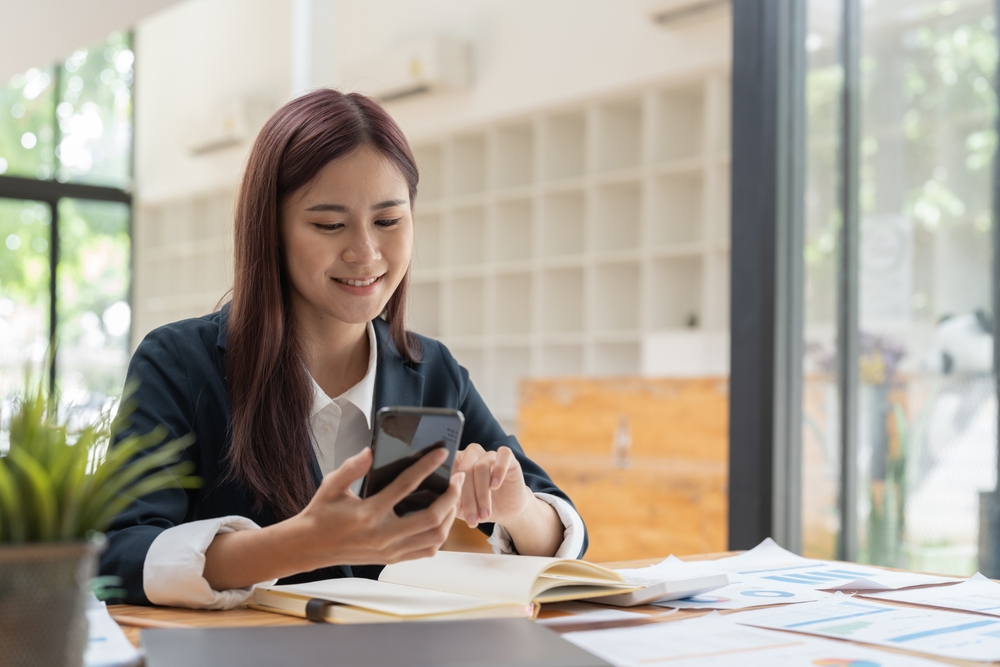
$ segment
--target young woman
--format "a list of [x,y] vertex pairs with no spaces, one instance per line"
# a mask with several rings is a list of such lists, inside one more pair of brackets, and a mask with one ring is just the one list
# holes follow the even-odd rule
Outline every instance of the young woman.
[[[163,326],[148,335],[133,354],[127,381],[138,381],[130,427],[120,436],[165,426],[171,439],[193,432],[197,442],[185,452],[204,484],[198,490],[165,490],[133,502],[110,529],[100,571],[124,579],[125,602],[223,609],[243,603],[255,584],[350,576],[376,577],[384,564],[433,555],[445,540],[456,516],[488,533],[495,552],[579,558],[587,548],[584,524],[566,496],[498,425],[461,367],[442,344],[404,330],[407,277],[413,242],[413,206],[419,174],[402,131],[379,105],[361,95],[319,89],[287,104],[266,123],[251,149],[235,209],[235,278],[231,302],[212,315]],[[380,493],[362,500],[356,494],[371,464],[370,444],[373,413],[387,404],[460,408],[467,420],[449,489],[428,508],[399,518],[391,508],[444,461],[444,451],[425,456]]]

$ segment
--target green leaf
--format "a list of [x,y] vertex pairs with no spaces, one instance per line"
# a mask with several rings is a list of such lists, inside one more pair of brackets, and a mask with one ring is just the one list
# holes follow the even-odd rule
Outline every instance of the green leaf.
[[19,469],[23,474],[22,479],[27,481],[27,487],[34,496],[34,507],[37,521],[35,527],[37,538],[41,541],[48,541],[54,539],[56,532],[56,502],[55,493],[50,479],[44,467],[33,457],[23,449],[12,447],[8,453],[7,460],[15,468]]
[[23,508],[21,502],[19,486],[6,464],[4,458],[0,457],[0,508],[7,519],[7,526],[5,532],[0,534],[0,542],[8,539],[15,543],[22,543],[26,541],[26,530],[24,524]]
[[[137,459],[132,459],[128,464],[117,468],[114,475],[109,476],[104,483],[94,487],[94,494],[85,500],[86,506],[83,512],[86,519],[92,520],[103,513],[104,509],[113,498],[125,492],[137,480],[149,472],[167,465],[177,460],[181,452],[193,443],[195,437],[190,434],[184,437],[162,445],[155,451]],[[110,464],[106,462],[101,464],[102,469]]]
[[126,493],[115,496],[103,509],[102,513],[95,518],[91,523],[94,529],[102,531],[106,529],[116,517],[136,499],[167,488],[197,488],[201,486],[201,480],[191,475],[195,468],[193,462],[187,461],[174,465],[153,475],[146,477],[127,489]]
[[6,456],[0,457],[0,543],[42,540],[77,540],[96,530],[103,530],[130,504],[140,497],[165,488],[197,488],[201,480],[191,475],[195,468],[194,462],[181,460],[183,451],[195,440],[191,435],[164,443],[168,430],[161,426],[144,435],[131,435],[112,445],[112,433],[118,433],[129,424],[129,416],[135,408],[133,384],[128,387],[114,421],[108,413],[92,425],[71,433],[59,415],[52,395],[45,392],[43,383],[32,384],[29,379],[19,397],[15,397],[15,409],[11,421],[11,446]]

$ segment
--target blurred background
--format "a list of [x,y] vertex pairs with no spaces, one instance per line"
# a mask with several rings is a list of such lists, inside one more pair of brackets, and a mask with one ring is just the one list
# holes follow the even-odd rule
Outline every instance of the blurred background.
[[[114,0],[98,3],[46,0],[5,8],[0,62],[0,449],[5,447],[12,401],[28,365],[42,368],[50,339],[57,341],[52,378],[62,408],[83,424],[115,406],[132,349],[160,324],[213,312],[231,285],[232,208],[243,160],[260,125],[281,104],[309,89],[327,85],[379,97],[410,138],[420,169],[409,327],[445,342],[467,369],[501,423],[574,499],[591,530],[592,561],[725,550],[730,491],[729,364],[731,314],[748,304],[730,303],[731,266],[747,248],[731,247],[732,136],[734,12],[726,0]],[[993,257],[997,42],[994,4],[985,0],[844,0],[860,13],[855,27],[843,22],[845,4],[834,0],[793,0],[806,16],[801,40],[805,171],[801,228],[802,326],[786,333],[801,343],[800,399],[793,405],[802,427],[782,444],[799,452],[799,537],[785,545],[808,556],[835,557],[844,524],[857,533],[855,558],[879,564],[969,574],[979,559],[979,493],[996,487],[997,407],[993,357]],[[860,212],[856,364],[856,492],[843,506],[839,361],[847,352],[837,337],[844,269],[839,260],[843,205],[840,160],[846,141],[860,152],[856,197]],[[845,29],[857,38],[860,130],[844,133]],[[475,534],[455,534],[456,548],[482,548]]]

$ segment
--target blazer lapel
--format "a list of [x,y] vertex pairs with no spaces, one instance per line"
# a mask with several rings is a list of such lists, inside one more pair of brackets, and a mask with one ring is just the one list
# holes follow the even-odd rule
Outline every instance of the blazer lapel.
[[378,345],[378,354],[373,416],[380,408],[388,406],[421,406],[423,399],[424,377],[404,362],[390,338],[388,324],[380,318],[373,321]]

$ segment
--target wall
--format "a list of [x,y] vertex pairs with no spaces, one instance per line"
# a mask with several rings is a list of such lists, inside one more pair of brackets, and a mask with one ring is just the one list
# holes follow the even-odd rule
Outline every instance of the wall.
[[285,0],[188,0],[139,23],[136,29],[135,154],[136,196],[144,203],[162,201],[235,184],[248,145],[203,156],[193,156],[186,147],[190,139],[216,109],[230,101],[247,97],[267,101],[275,108],[286,99],[289,87],[290,67],[289,11]]
[[[448,35],[469,40],[474,44],[475,82],[471,91],[397,101],[388,105],[412,141],[418,142],[448,132],[545,107],[567,103],[715,67],[729,67],[731,47],[730,22],[724,17],[673,31],[656,26],[645,15],[638,0],[468,0],[460,3],[453,0],[386,0],[371,2],[357,1],[337,3],[337,59],[340,66],[371,58],[383,49],[432,35]],[[341,81],[346,88],[364,88],[365,81]]]
[[[420,0],[187,0],[139,24],[136,31],[137,69],[136,104],[136,239],[133,344],[154,326],[176,319],[210,312],[228,287],[230,279],[230,234],[232,199],[250,140],[197,157],[187,148],[192,136],[205,127],[216,110],[234,100],[250,100],[272,110],[302,86],[303,67],[309,67],[305,81],[355,90],[366,82],[339,81],[343,67],[378,54],[382,50],[430,35],[451,35],[474,42],[476,80],[471,90],[392,102],[388,107],[415,143],[518,114],[583,101],[652,82],[667,81],[730,63],[730,22],[723,18],[675,30],[659,28],[646,18],[640,1],[572,0]],[[306,33],[294,17],[319,18]],[[311,64],[302,54],[302,39],[310,40]],[[262,118],[251,119],[255,130]]]
[[[193,155],[188,146],[217,110],[235,100],[253,99],[262,110],[275,110],[288,96],[290,70],[290,19],[287,2],[280,0],[186,0],[136,26],[135,156],[136,194],[134,237],[133,346],[151,329],[173,320],[210,313],[231,284],[231,224],[233,196],[249,142],[203,155]],[[261,114],[251,120],[259,126]]]

